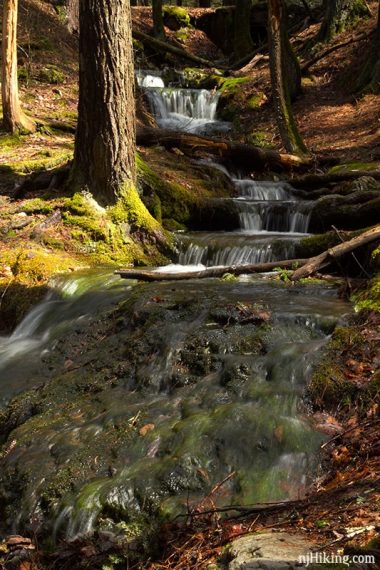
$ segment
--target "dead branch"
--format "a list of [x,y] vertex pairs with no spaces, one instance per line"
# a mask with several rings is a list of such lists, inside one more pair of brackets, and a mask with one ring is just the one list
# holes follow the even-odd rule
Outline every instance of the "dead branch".
[[[159,40],[141,31],[134,28],[133,31],[133,37],[140,41],[153,47],[161,52],[169,52],[188,60],[196,63],[205,67],[211,68],[215,67],[215,63],[190,53],[180,48],[174,46],[164,41]],[[228,69],[220,65],[218,66],[219,69]]]
[[144,270],[122,269],[114,272],[125,279],[136,279],[149,282],[156,281],[176,281],[192,279],[201,279],[222,277],[224,274],[229,273],[236,275],[267,272],[271,271],[276,268],[290,269],[296,265],[303,265],[309,261],[306,259],[297,259],[293,260],[286,260],[257,264],[234,266],[226,266],[214,267],[200,271],[189,271],[181,273],[173,273]]
[[294,155],[282,153],[272,150],[264,149],[252,145],[236,143],[215,138],[211,138],[193,134],[162,129],[156,129],[138,124],[137,133],[137,144],[141,146],[152,146],[158,144],[168,149],[178,148],[186,154],[191,156],[200,151],[206,152],[223,158],[242,165],[251,170],[262,171],[269,169],[280,170],[288,170],[296,168],[301,168],[310,165],[311,159]]
[[333,247],[325,251],[319,255],[309,259],[308,262],[294,272],[291,277],[291,281],[297,281],[302,278],[310,276],[333,260],[338,258],[347,253],[349,253],[361,246],[367,244],[380,238],[380,225],[378,225],[373,228],[350,240]]
[[333,52],[346,46],[367,39],[373,34],[373,30],[372,32],[365,33],[355,38],[352,38],[343,42],[334,45],[330,47],[325,49],[318,53],[313,57],[302,65],[301,66],[301,71],[304,75],[313,65]]

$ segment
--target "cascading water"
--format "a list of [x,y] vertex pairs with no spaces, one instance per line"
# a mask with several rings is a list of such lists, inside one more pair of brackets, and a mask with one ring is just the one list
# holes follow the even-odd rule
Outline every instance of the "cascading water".
[[158,125],[163,128],[174,130],[179,130],[201,134],[216,132],[221,132],[229,130],[230,124],[216,119],[216,110],[220,94],[216,91],[210,91],[202,89],[190,89],[165,87],[161,78],[155,78],[151,74],[140,79],[140,84],[144,88],[152,110],[155,116]]
[[[9,437],[0,475],[0,497],[15,497],[2,516],[2,526],[15,532],[40,525],[72,539],[97,529],[118,535],[129,522],[131,530],[158,514],[172,515],[185,512],[219,482],[228,479],[219,498],[213,498],[219,505],[240,504],[302,497],[309,474],[316,471],[316,453],[322,438],[301,414],[303,391],[327,338],[349,307],[329,287],[287,287],[259,278],[240,278],[237,282],[206,280],[129,286],[108,271],[60,278],[54,285],[55,292],[29,314],[10,337],[0,339],[1,366],[0,400],[2,404],[21,392],[0,421]],[[214,233],[200,232],[183,236],[180,263],[212,265],[248,263],[290,257],[297,238],[292,232],[307,231],[307,207],[294,199],[291,188],[286,184],[246,180],[234,180],[237,195],[231,203],[241,209],[241,231]],[[154,75],[145,80],[160,89]]]

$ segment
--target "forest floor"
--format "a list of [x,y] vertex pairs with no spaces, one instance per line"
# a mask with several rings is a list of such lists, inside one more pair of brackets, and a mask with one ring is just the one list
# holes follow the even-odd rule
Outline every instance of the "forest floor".
[[[377,534],[379,527],[380,497],[379,484],[380,452],[379,405],[367,402],[364,407],[360,399],[354,405],[325,411],[315,418],[334,439],[325,446],[325,471],[307,497],[291,505],[273,505],[264,510],[253,510],[251,514],[234,512],[234,518],[223,518],[213,507],[215,498],[223,485],[217,489],[188,517],[186,525],[171,524],[163,529],[162,540],[167,546],[160,563],[151,564],[151,568],[192,569],[203,568],[216,561],[231,540],[248,532],[267,529],[285,530],[304,534],[325,550],[341,548],[352,539],[357,550]],[[28,175],[38,170],[51,169],[66,163],[72,156],[78,92],[77,75],[77,39],[67,31],[62,15],[42,0],[20,0],[19,55],[21,98],[23,109],[37,120],[39,131],[27,136],[11,137],[0,131],[0,215],[7,217],[14,206],[11,197],[15,187]],[[380,96],[371,94],[357,99],[352,94],[355,80],[365,60],[370,38],[349,44],[330,54],[312,67],[308,76],[303,79],[302,93],[294,104],[295,116],[306,145],[312,152],[331,157],[339,162],[361,170],[378,168],[380,164]],[[226,103],[234,118],[233,137],[238,140],[259,144],[265,147],[281,148],[270,100],[270,82],[267,56],[231,74],[231,78],[244,77],[244,87],[236,89]],[[342,365],[354,385],[365,372],[378,366],[379,319],[372,315],[365,315],[358,326],[366,346],[354,355],[347,353],[341,355]],[[188,51],[213,61],[223,59],[222,54],[200,30],[191,29],[180,41],[173,31],[166,30],[168,36],[181,44]],[[340,43],[375,29],[377,2],[369,2],[374,17],[355,28],[342,34],[331,43]],[[5,238],[1,240],[0,251],[4,253],[11,248],[28,246],[30,237],[14,228],[11,241]],[[150,9],[134,8],[134,25],[147,33],[151,29]],[[158,53],[150,55],[153,66],[166,65],[179,68],[188,66],[188,62],[172,56],[163,57]],[[294,45],[300,48],[317,32],[317,26],[311,25],[293,38]],[[144,160],[157,166],[157,157],[154,151],[143,149]],[[0,264],[0,277],[7,277],[7,263]],[[54,247],[53,238],[61,240],[65,235],[52,233],[50,247]],[[177,156],[162,150],[174,163]],[[37,211],[37,216],[44,220],[44,211]],[[190,14],[196,16],[200,9],[193,9]],[[39,193],[32,193],[28,198],[37,198]],[[18,211],[24,210],[22,200]],[[201,514],[211,509],[212,514]],[[378,555],[378,545],[373,547]]]

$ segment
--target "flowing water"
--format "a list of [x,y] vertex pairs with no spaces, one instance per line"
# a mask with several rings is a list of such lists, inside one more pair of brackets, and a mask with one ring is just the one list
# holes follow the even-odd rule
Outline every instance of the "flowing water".
[[[28,389],[29,393],[13,402],[6,424],[15,427],[0,476],[0,492],[15,502],[2,523],[15,532],[27,528],[48,528],[71,539],[97,528],[118,533],[123,520],[133,523],[162,514],[174,516],[206,496],[216,483],[231,475],[214,500],[219,505],[243,504],[300,497],[318,465],[317,449],[323,437],[311,428],[302,402],[306,384],[332,330],[350,309],[330,286],[290,287],[264,277],[244,276],[235,281],[207,280],[143,285],[122,281],[105,270],[56,279],[46,300],[33,309],[10,337],[0,339],[0,399],[4,407],[11,398]],[[178,264],[170,268],[174,271],[194,266],[229,265],[293,257],[295,243],[307,233],[310,204],[297,200],[287,184],[236,179],[234,203],[240,212],[240,230],[235,232],[197,232],[182,236]],[[174,120],[186,130],[188,121],[216,122],[217,94],[177,89],[170,93],[153,74],[140,76],[159,120]]]

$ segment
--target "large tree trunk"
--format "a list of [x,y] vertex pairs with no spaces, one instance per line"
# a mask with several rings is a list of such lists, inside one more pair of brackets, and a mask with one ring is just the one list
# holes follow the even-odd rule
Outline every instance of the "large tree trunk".
[[158,38],[164,39],[165,35],[163,20],[162,0],[152,0],[152,6],[153,28],[153,35]]
[[33,122],[22,113],[19,102],[18,87],[17,62],[17,28],[18,6],[18,0],[4,0],[3,11],[2,34],[2,96],[3,126],[6,131],[11,133],[22,132],[29,132],[34,130]]
[[298,131],[294,118],[291,105],[291,98],[292,94],[289,82],[290,71],[294,63],[294,55],[289,51],[291,47],[287,36],[285,7],[283,0],[268,0],[268,30],[270,54],[270,65],[272,88],[272,93],[278,127],[283,144],[287,151],[293,154],[306,154],[307,150]]
[[118,199],[134,189],[136,173],[135,162],[135,118],[134,95],[134,75],[131,28],[131,17],[129,0],[120,0],[113,2],[106,0],[80,0],[80,36],[79,49],[80,53],[79,76],[79,109],[74,161],[71,182],[76,187],[88,189],[99,203],[106,205],[116,203]]
[[361,94],[372,93],[380,94],[380,2],[379,0],[378,17],[378,22],[375,36],[370,47],[370,51],[365,64],[361,72],[357,81],[357,92]]
[[234,50],[235,60],[240,60],[248,54],[251,53],[254,47],[251,35],[250,17],[251,15],[251,0],[236,0],[236,7],[234,13]]
[[320,30],[317,36],[317,42],[328,42],[337,34],[342,32],[356,22],[359,18],[371,16],[365,0],[324,0],[323,5],[324,16]]

